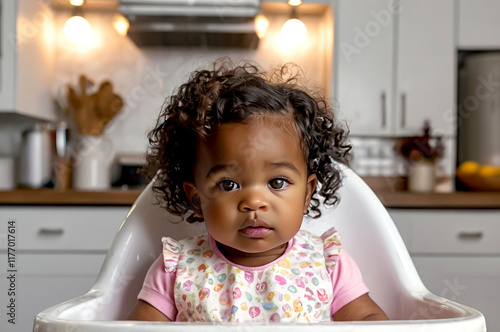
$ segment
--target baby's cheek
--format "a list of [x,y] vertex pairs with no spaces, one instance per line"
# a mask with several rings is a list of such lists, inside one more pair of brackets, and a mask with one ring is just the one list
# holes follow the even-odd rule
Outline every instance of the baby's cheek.
[[201,208],[204,209],[208,207],[211,203],[215,194],[213,189],[210,188],[213,187],[208,185],[203,187],[201,190],[199,189],[198,193],[200,200]]
[[226,221],[235,218],[235,213],[237,210],[237,204],[235,204],[231,198],[222,199],[218,198],[211,201],[207,207],[208,212],[209,216],[215,220]]

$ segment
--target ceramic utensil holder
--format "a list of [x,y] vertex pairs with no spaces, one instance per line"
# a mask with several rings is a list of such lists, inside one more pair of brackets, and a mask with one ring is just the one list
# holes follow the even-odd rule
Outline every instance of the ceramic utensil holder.
[[14,158],[9,156],[0,156],[0,191],[11,190],[15,188],[16,184],[15,177],[15,173]]
[[73,188],[76,190],[107,190],[110,186],[110,166],[114,156],[114,148],[111,140],[102,136],[82,136],[78,145],[77,152],[74,158],[73,181]]
[[436,171],[435,163],[431,162],[416,162],[409,167],[408,180],[408,190],[412,192],[420,192],[424,193],[433,192],[435,187],[436,179],[435,171]]

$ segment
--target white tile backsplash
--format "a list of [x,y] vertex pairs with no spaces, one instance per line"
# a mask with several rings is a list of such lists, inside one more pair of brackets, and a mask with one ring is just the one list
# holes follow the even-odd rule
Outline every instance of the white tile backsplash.
[[351,166],[360,176],[396,176],[396,157],[393,151],[393,148],[395,140],[391,138],[378,138],[374,137],[370,138],[362,137],[352,137],[350,140],[353,147],[353,158]]
[[[353,157],[351,166],[356,173],[361,176],[405,176],[407,171],[404,160],[395,154],[394,147],[397,139],[386,137],[382,138],[376,137],[351,137],[350,140],[353,147],[352,151]],[[453,176],[455,172],[455,139],[449,138],[442,138],[445,146],[444,157],[438,162],[436,171],[438,176]]]

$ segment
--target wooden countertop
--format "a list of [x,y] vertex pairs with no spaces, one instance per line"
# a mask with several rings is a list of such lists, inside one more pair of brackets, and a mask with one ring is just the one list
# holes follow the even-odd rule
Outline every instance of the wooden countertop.
[[[416,193],[403,190],[404,185],[404,181],[400,178],[368,177],[364,177],[365,182],[369,185],[384,205],[388,208],[453,208],[457,209],[466,208],[491,208],[500,209],[500,191],[483,192],[477,191],[454,191],[426,193]],[[444,181],[452,181],[449,179],[444,179]]]
[[425,194],[402,191],[394,191],[396,192],[374,190],[378,197],[387,208],[453,208],[457,209],[468,208],[491,208],[500,209],[500,192],[462,192],[440,193],[433,193]]
[[105,191],[82,191],[68,190],[62,191],[47,189],[39,189],[35,190],[29,189],[17,189],[10,191],[0,191],[0,205],[123,205],[132,205],[142,190],[127,190],[123,191],[118,189]]
[[[385,206],[389,208],[491,208],[500,209],[500,192],[457,192],[435,193],[414,193],[401,190],[402,184],[401,180],[397,178],[367,177],[363,178],[376,194]],[[124,206],[132,205],[140,193],[140,189],[129,190],[89,191],[76,191],[72,190],[60,191],[48,189],[31,190],[27,189],[19,189],[11,191],[0,191],[0,205],[120,205]]]

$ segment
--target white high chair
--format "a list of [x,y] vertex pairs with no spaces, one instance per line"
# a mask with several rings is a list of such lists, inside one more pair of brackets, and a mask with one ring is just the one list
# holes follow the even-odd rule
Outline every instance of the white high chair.
[[336,227],[343,239],[343,246],[358,263],[371,296],[387,314],[392,321],[378,322],[328,322],[308,325],[276,323],[258,325],[254,324],[169,323],[124,321],[134,305],[148,268],[161,252],[161,237],[166,235],[178,239],[198,234],[204,230],[203,223],[189,224],[170,214],[155,204],[151,183],[142,193],[134,204],[116,236],[93,288],[86,294],[43,311],[36,316],[34,327],[34,332],[63,331],[97,332],[106,331],[195,331],[202,327],[204,331],[274,331],[371,331],[474,331],[481,332],[486,331],[484,316],[476,310],[431,294],[422,283],[406,248],[389,214],[370,188],[352,170],[342,167],[346,176],[340,193],[341,201],[335,209],[323,209],[323,216],[317,220],[306,219],[302,227],[319,235],[332,226]]

